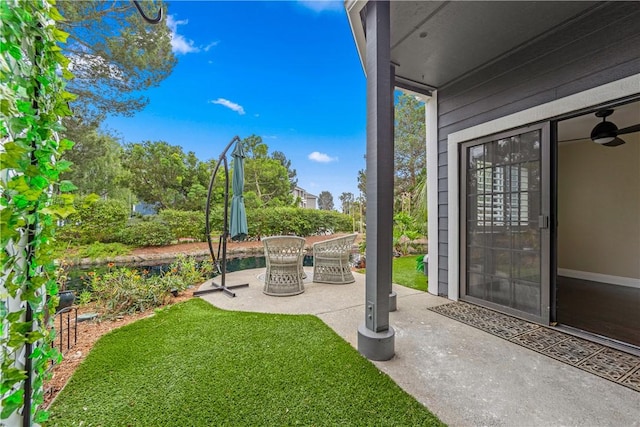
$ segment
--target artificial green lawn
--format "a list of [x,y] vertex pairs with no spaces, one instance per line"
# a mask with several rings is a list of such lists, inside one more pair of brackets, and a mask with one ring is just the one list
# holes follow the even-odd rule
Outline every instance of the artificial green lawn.
[[118,426],[323,425],[441,425],[439,420],[316,317],[308,315],[284,315],[223,311],[200,299],[194,299],[165,309],[155,315],[114,331],[101,338],[50,408],[52,418],[46,425]]
[[393,283],[423,291],[427,291],[427,278],[424,273],[416,270],[416,261],[417,255],[410,255],[401,257],[393,258],[392,273],[392,279]]

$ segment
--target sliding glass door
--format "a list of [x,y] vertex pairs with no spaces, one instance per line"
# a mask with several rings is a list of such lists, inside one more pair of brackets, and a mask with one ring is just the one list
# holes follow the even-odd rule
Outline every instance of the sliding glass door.
[[472,302],[542,323],[548,323],[549,317],[549,159],[549,126],[545,124],[523,128],[510,132],[473,141],[463,144],[461,155],[461,266],[461,299]]

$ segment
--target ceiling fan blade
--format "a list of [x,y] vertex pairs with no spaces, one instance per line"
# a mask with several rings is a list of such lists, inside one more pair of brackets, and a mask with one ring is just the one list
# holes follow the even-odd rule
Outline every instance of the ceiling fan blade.
[[618,135],[631,133],[640,131],[640,124],[636,124],[636,125],[631,126],[620,129],[617,132]]
[[578,141],[589,140],[589,137],[585,137],[581,138],[577,138],[571,139],[559,140],[558,143],[565,142],[571,142]]
[[602,144],[601,145],[609,147],[614,147],[619,146],[625,144],[625,141],[621,139],[616,137],[614,140],[608,143]]

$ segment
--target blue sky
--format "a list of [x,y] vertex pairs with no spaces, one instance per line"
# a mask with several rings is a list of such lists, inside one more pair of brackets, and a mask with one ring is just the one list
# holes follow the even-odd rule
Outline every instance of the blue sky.
[[125,142],[164,140],[170,144],[182,146],[185,152],[194,151],[200,160],[217,159],[225,145],[236,135],[244,138],[252,134],[260,135],[271,151],[283,151],[297,171],[299,186],[316,195],[325,190],[333,193],[335,208],[339,207],[339,197],[342,192],[351,192],[357,196],[357,171],[365,168],[366,124],[366,82],[342,2],[303,1],[170,1],[168,9],[168,23],[174,32],[172,44],[179,61],[170,77],[145,93],[150,99],[149,105],[133,117],[109,117],[106,127],[119,133]]

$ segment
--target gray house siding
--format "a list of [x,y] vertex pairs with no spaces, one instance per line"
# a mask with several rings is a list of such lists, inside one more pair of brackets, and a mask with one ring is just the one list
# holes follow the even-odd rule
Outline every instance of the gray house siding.
[[595,11],[579,20],[568,23],[561,28],[472,73],[438,90],[438,225],[439,271],[438,294],[448,295],[448,205],[447,138],[451,133],[567,96],[601,85],[640,73],[640,3],[634,2],[612,2],[604,5]]

